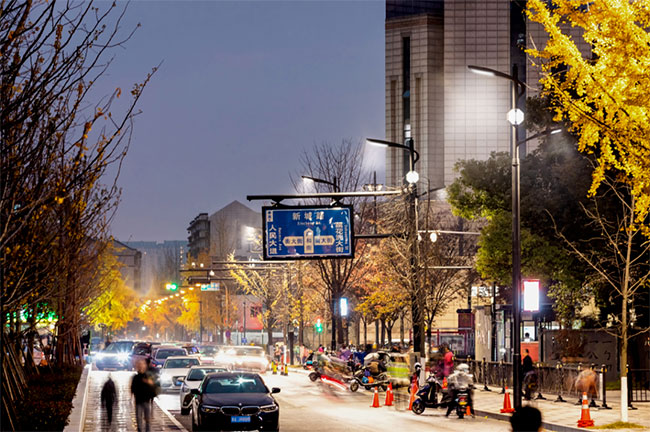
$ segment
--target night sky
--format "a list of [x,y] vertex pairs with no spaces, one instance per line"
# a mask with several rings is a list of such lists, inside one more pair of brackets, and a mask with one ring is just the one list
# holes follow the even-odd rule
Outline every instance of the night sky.
[[[322,142],[337,143],[344,139],[362,140],[365,136],[384,137],[384,29],[385,7],[383,1],[205,2],[155,1],[135,1],[129,4],[123,27],[125,31],[138,23],[142,24],[125,48],[115,51],[114,63],[98,87],[129,89],[157,64],[163,64],[145,91],[139,107],[143,112],[137,118],[133,140],[118,184],[123,188],[122,201],[112,226],[112,235],[121,240],[149,240],[186,239],[189,222],[200,212],[213,212],[236,199],[257,209],[262,203],[247,203],[246,194],[293,192],[289,174],[298,174],[298,156],[302,151]],[[368,163],[380,171],[379,175],[383,180],[384,150],[368,149]]]

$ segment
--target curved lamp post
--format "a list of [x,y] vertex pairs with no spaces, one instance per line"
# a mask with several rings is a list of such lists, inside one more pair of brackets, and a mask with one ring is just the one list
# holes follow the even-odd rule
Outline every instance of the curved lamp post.
[[409,217],[411,221],[411,229],[409,235],[411,251],[410,263],[413,288],[412,312],[413,318],[413,342],[414,351],[419,352],[421,357],[425,357],[426,353],[425,349],[424,330],[424,303],[419,291],[418,264],[418,242],[417,187],[417,183],[419,180],[419,175],[415,169],[415,165],[419,159],[419,154],[415,149],[413,138],[409,134],[406,138],[406,145],[380,139],[366,138],[366,142],[372,145],[384,147],[398,148],[409,152],[409,171],[405,176],[409,189]]
[[468,69],[474,73],[509,80],[511,84],[511,108],[507,117],[511,125],[510,148],[512,160],[512,179],[511,183],[512,209],[512,296],[513,318],[513,335],[512,339],[513,349],[513,389],[514,409],[520,409],[522,400],[522,385],[520,373],[521,361],[520,331],[521,321],[520,295],[521,281],[521,249],[520,226],[520,172],[519,145],[527,140],[518,143],[517,136],[517,126],[523,122],[524,118],[523,112],[517,108],[517,100],[524,93],[525,85],[518,78],[518,70],[517,65],[513,63],[511,75],[489,68],[469,64]]

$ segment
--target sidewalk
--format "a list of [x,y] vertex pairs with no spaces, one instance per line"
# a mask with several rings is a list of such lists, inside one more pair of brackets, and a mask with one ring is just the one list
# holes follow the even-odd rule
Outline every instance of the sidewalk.
[[[557,432],[585,430],[577,427],[577,423],[581,416],[581,405],[575,405],[577,398],[562,397],[568,402],[562,403],[554,402],[558,395],[545,394],[546,400],[522,401],[524,405],[532,405],[541,411],[546,430],[557,431]],[[484,391],[482,385],[477,385],[474,394],[474,404],[477,415],[487,416],[495,419],[509,420],[510,415],[500,413],[500,409],[503,408],[504,395],[500,394],[501,388],[489,388],[493,391]],[[620,415],[620,391],[607,391],[607,405],[613,409],[590,408],[590,416],[594,421],[596,427],[601,426],[619,421]],[[627,429],[633,431],[650,430],[650,403],[634,403],[635,410],[628,411],[629,422],[641,425],[646,429]],[[509,388],[510,398],[512,404],[512,393]],[[596,400],[600,406],[602,401]],[[618,432],[626,429],[617,429]]]
[[[86,413],[83,431],[136,431],[135,411],[130,392],[130,383],[133,373],[121,372],[112,372],[111,376],[116,385],[118,393],[118,400],[114,408],[112,425],[109,427],[105,417],[105,411],[101,406],[100,396],[102,387],[110,372],[92,371],[88,379],[88,395],[86,401]],[[176,420],[154,403],[152,408],[151,431],[186,431]]]
[[[542,413],[545,430],[559,432],[572,432],[590,430],[583,428],[578,428],[577,423],[581,416],[581,405],[574,405],[579,400],[575,397],[562,396],[568,402],[562,403],[555,402],[557,395],[545,394],[546,400],[522,401],[524,405],[530,405],[539,409]],[[509,422],[510,414],[503,414],[499,411],[503,408],[504,395],[500,394],[501,388],[489,387],[491,391],[483,391],[483,386],[477,383],[474,392],[474,403],[476,415]],[[607,405],[613,409],[590,408],[590,416],[594,421],[596,427],[601,426],[619,421],[620,415],[620,391],[607,391]],[[644,429],[616,429],[617,432],[626,431],[640,432],[645,430],[650,431],[650,403],[632,403],[636,409],[628,411],[629,422],[644,426]],[[306,374],[309,372],[292,366],[290,373],[301,373]],[[509,389],[511,403],[513,402],[511,389]],[[601,406],[602,400],[596,400],[597,404]]]

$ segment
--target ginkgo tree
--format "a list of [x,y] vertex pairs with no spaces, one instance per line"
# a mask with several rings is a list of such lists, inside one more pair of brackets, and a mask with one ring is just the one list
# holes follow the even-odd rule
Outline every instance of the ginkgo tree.
[[87,315],[89,322],[97,328],[100,324],[104,324],[110,333],[123,328],[136,317],[137,312],[136,297],[134,290],[127,286],[122,277],[120,270],[121,265],[112,251],[112,248],[108,248],[101,256],[101,265],[99,275],[99,295],[93,299],[91,303],[83,311]]
[[[531,0],[527,4],[527,14],[530,20],[543,26],[548,38],[527,51],[542,68],[542,92],[552,100],[556,120],[564,122],[576,137],[579,150],[593,156],[595,161],[589,195],[596,197],[600,188],[607,189],[621,199],[622,216],[608,225],[602,223],[602,231],[614,253],[612,257],[619,266],[618,277],[613,279],[587,256],[580,256],[612,286],[612,296],[621,299],[621,310],[616,319],[620,341],[621,387],[621,421],[627,421],[627,348],[630,335],[630,308],[639,289],[646,286],[647,276],[635,277],[634,267],[637,262],[634,251],[639,241],[636,237],[639,232],[650,235],[647,216],[650,205],[650,147],[647,138],[650,133],[650,42],[650,4],[646,1],[601,0],[596,2],[588,0],[555,0],[551,1]],[[579,44],[591,46],[591,52],[586,55],[579,49]],[[594,220],[603,221],[596,213]]]

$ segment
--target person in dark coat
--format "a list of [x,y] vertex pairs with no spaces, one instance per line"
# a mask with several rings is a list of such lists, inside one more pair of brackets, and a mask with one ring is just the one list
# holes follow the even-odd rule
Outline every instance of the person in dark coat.
[[102,388],[101,395],[101,403],[102,407],[106,409],[106,417],[109,425],[112,424],[113,410],[117,397],[117,393],[116,388],[114,382],[109,374],[108,378]]
[[131,391],[135,400],[136,422],[138,432],[146,431],[150,432],[151,410],[152,399],[156,396],[155,391],[155,382],[147,372],[147,367],[144,360],[137,361],[137,373],[133,378],[131,384]]

